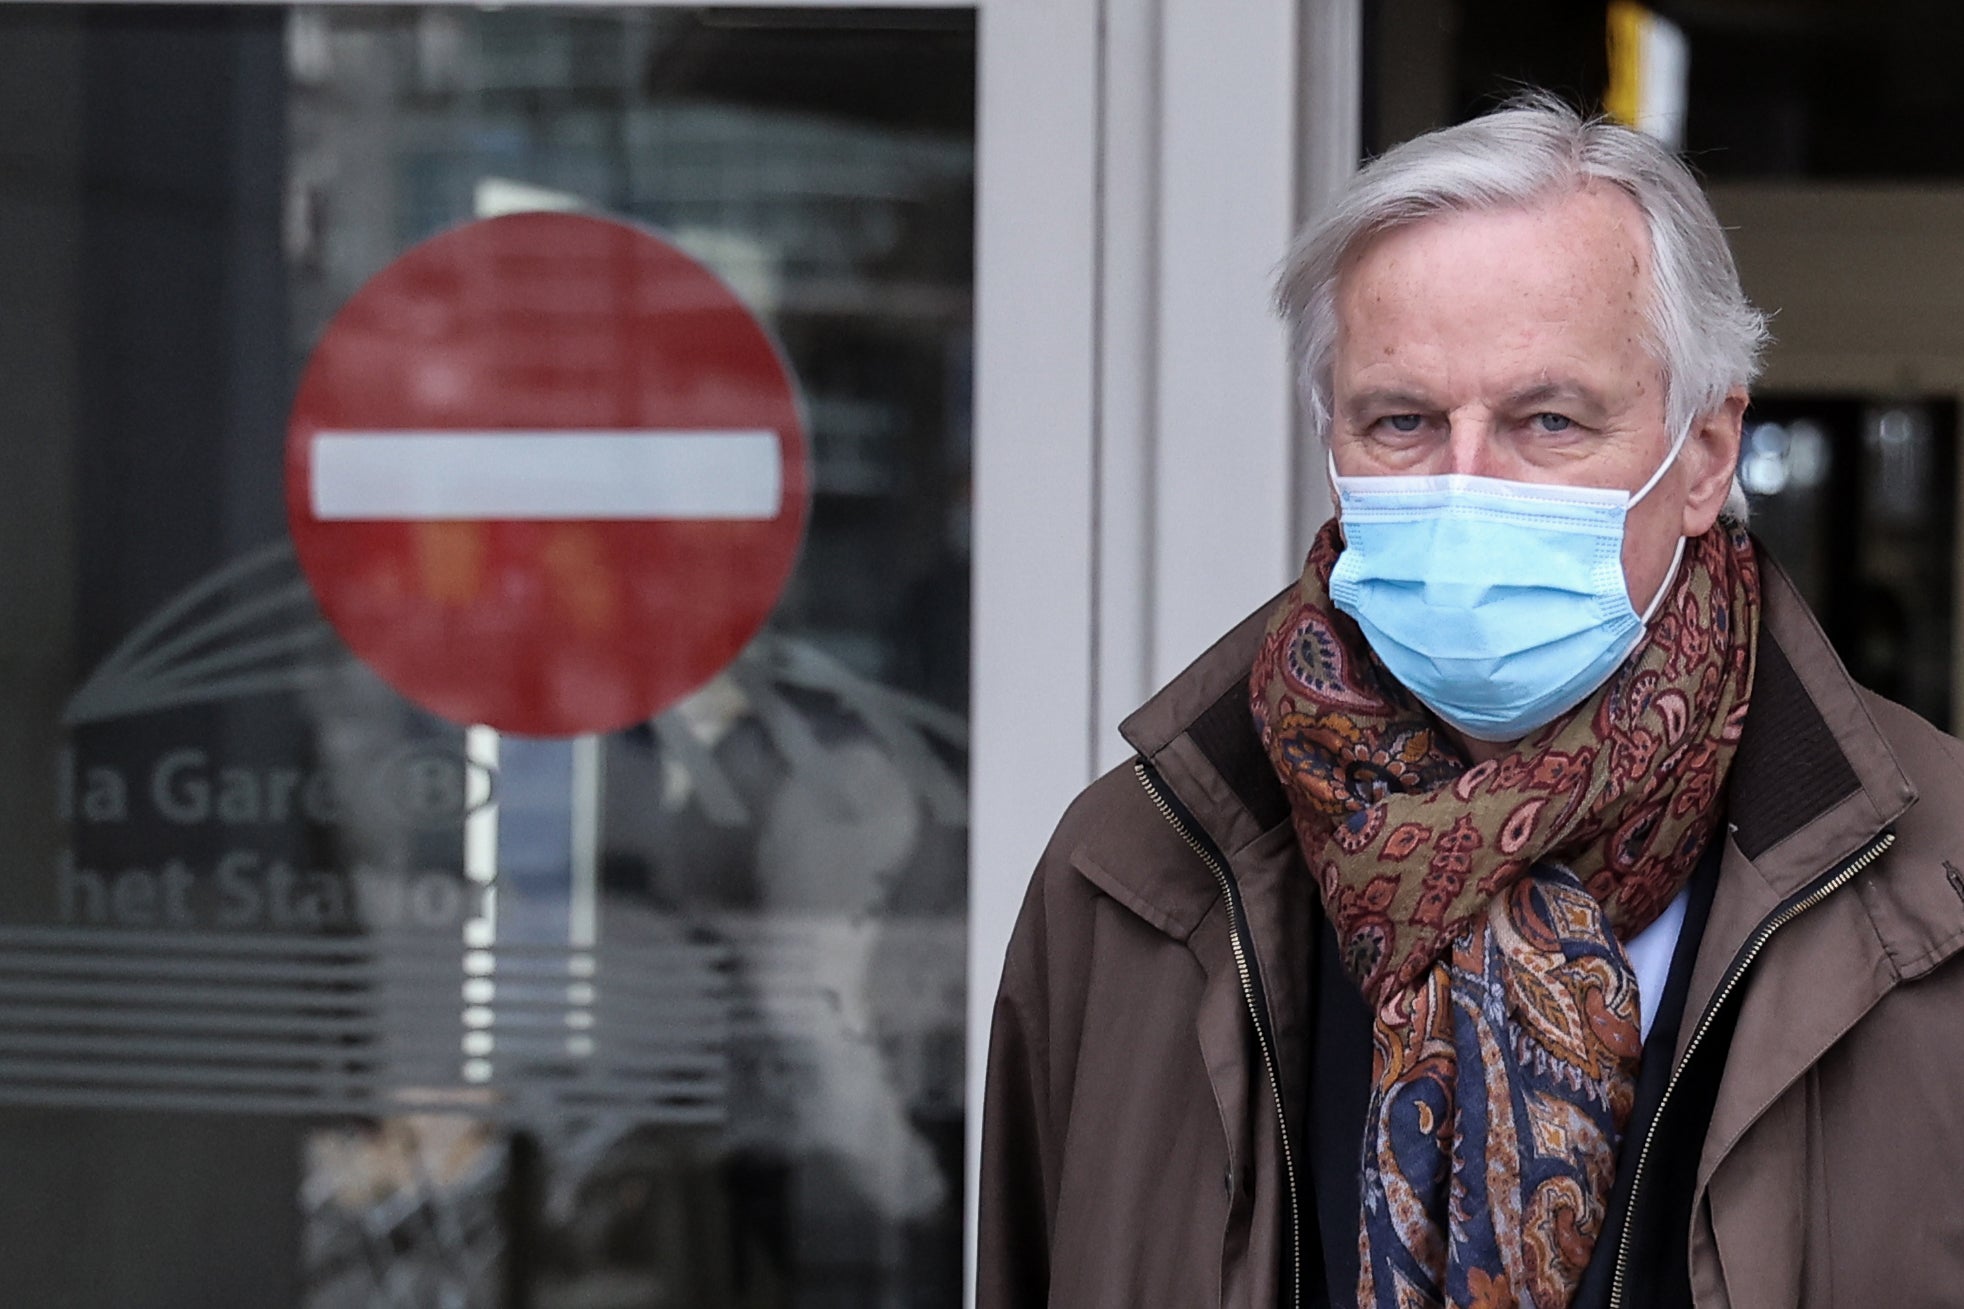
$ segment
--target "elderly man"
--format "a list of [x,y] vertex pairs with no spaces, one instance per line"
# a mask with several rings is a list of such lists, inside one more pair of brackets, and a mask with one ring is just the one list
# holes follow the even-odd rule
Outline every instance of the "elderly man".
[[1122,726],[1138,758],[1093,784],[1070,809],[1035,877],[1010,947],[994,1022],[984,1117],[978,1294],[980,1306],[1738,1306],[1959,1303],[1964,1294],[1964,970],[1964,746],[1851,682],[1792,586],[1749,536],[1733,472],[1764,323],[1743,295],[1720,226],[1690,174],[1649,138],[1534,97],[1403,146],[1368,165],[1292,253],[1280,290],[1339,507],[1289,591],[1228,635]]

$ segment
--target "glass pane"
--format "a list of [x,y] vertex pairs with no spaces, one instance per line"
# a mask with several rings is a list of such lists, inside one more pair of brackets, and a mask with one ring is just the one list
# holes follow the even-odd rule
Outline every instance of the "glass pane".
[[[959,1298],[966,860],[975,20],[968,11],[334,8],[0,10],[0,255],[12,311],[0,321],[0,393],[8,410],[3,725],[8,876],[0,886],[0,1278],[21,1303],[95,1306],[945,1306]],[[409,250],[470,223],[544,211],[630,222],[705,266],[770,332],[796,386],[809,452],[809,505],[795,567],[762,630],[685,700],[613,732],[546,738],[437,715],[381,677],[326,617],[288,531],[288,409],[331,320]],[[586,520],[524,522],[568,623],[636,602]],[[584,280],[561,297],[535,427],[554,428],[592,362],[621,354],[602,304],[628,289]],[[511,534],[436,518],[415,523],[416,585],[441,602],[448,587],[515,585],[497,553]],[[480,375],[404,354],[429,326],[411,305],[391,319],[371,368],[437,390]],[[430,651],[466,683],[502,657],[495,639]],[[721,377],[649,363],[678,392]]]
[[1958,404],[1955,399],[1775,394],[1756,397],[1747,417],[1740,475],[1750,497],[1754,532],[1793,575],[1850,670],[1861,683],[1942,725],[1952,720],[1956,457]]

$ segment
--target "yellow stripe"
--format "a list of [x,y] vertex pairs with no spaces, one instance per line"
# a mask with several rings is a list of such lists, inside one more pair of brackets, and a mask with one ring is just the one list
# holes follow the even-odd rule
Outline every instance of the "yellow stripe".
[[1607,26],[1608,84],[1604,99],[1604,110],[1609,117],[1627,126],[1637,127],[1643,101],[1644,72],[1642,50],[1645,29],[1654,17],[1646,7],[1631,0],[1613,0],[1608,6]]

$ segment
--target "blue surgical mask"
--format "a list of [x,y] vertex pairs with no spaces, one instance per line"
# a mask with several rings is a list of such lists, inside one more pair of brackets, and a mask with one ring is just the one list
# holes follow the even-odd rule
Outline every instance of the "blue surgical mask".
[[1356,620],[1376,655],[1394,677],[1446,722],[1471,739],[1494,742],[1516,741],[1559,717],[1593,693],[1641,643],[1647,623],[1670,588],[1685,549],[1682,537],[1665,580],[1640,616],[1629,597],[1621,560],[1628,511],[1646,496],[1676,459],[1689,429],[1639,491],[1561,486],[1464,475],[1341,477],[1329,466],[1340,504],[1345,546],[1328,585],[1333,604]]

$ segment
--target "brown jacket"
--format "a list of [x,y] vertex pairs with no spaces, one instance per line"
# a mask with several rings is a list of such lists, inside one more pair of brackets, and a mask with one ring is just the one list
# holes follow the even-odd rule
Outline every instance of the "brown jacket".
[[[979,1309],[1306,1304],[1292,1213],[1302,1171],[1307,999],[1317,912],[1277,785],[1254,738],[1244,684],[1266,612],[1244,622],[1122,725],[1141,758],[1095,781],[1068,810],[1032,882],[1010,945],[991,1037],[983,1131],[977,1299]],[[1964,1305],[1964,964],[1945,967],[1964,940],[1964,745],[1851,682],[1790,582],[1769,566],[1754,701],[1729,785],[1724,857],[1678,1040],[1677,1061],[1714,1023],[1736,1021],[1698,1171],[1688,1252],[1699,1307]]]

